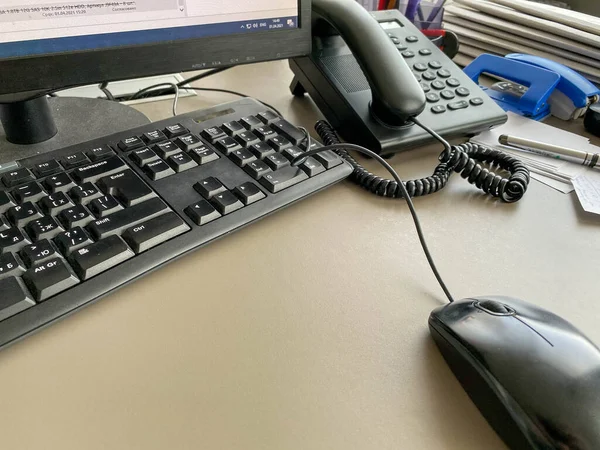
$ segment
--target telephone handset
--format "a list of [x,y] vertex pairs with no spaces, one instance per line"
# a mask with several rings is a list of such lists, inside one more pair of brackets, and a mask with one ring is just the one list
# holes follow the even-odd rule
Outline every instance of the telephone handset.
[[294,95],[309,94],[334,128],[349,142],[360,144],[381,154],[390,154],[423,144],[431,140],[431,135],[407,120],[413,117],[445,137],[472,134],[506,122],[506,114],[438,48],[397,10],[381,11],[369,13],[354,0],[313,0],[313,47],[310,56],[291,59],[290,66],[295,75],[291,88]]

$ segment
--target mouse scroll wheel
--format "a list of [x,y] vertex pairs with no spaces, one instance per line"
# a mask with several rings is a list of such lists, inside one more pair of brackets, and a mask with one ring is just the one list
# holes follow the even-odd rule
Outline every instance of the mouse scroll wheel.
[[514,314],[514,310],[510,308],[499,302],[492,300],[484,300],[476,303],[476,307],[483,310],[483,311],[488,312],[493,314],[506,315],[510,315]]

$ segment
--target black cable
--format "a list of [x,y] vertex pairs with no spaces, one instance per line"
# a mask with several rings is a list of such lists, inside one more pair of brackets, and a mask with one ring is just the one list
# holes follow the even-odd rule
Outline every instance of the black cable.
[[115,97],[114,96],[107,86],[108,86],[108,82],[106,81],[99,85],[99,89],[105,94],[107,99],[110,101],[116,101]]
[[231,66],[227,67],[224,67],[213,69],[181,81],[177,83],[177,86],[181,88],[182,87],[186,84],[203,79],[204,78],[217,74],[232,68],[235,66]]
[[[450,302],[454,302],[453,298],[438,270],[428,248],[422,229],[420,222],[410,195],[407,191],[405,184],[394,169],[380,156],[374,152],[363,147],[353,144],[339,143],[321,147],[311,150],[307,144],[307,151],[292,160],[292,166],[296,166],[310,156],[325,151],[330,150],[341,151],[352,150],[369,156],[378,161],[381,165],[387,169],[394,179],[402,193],[401,197],[404,198],[409,208],[417,233],[419,240],[428,262],[439,284]],[[310,143],[310,135],[306,132],[306,138]]]

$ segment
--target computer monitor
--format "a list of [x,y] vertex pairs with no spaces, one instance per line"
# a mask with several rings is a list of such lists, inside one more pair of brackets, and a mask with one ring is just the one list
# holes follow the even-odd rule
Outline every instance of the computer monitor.
[[5,128],[14,124],[10,119],[10,114],[23,114],[37,120],[45,115],[42,110],[45,94],[67,87],[169,73],[214,68],[305,55],[310,51],[310,0],[77,0],[6,0],[0,3],[0,113]]

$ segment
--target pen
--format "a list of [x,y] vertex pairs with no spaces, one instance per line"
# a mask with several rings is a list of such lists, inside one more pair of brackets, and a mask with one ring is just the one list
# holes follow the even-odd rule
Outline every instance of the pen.
[[600,153],[591,153],[584,151],[569,148],[540,142],[523,138],[505,135],[501,135],[498,140],[500,144],[505,145],[537,154],[551,158],[572,162],[592,167],[600,168],[599,161]]

